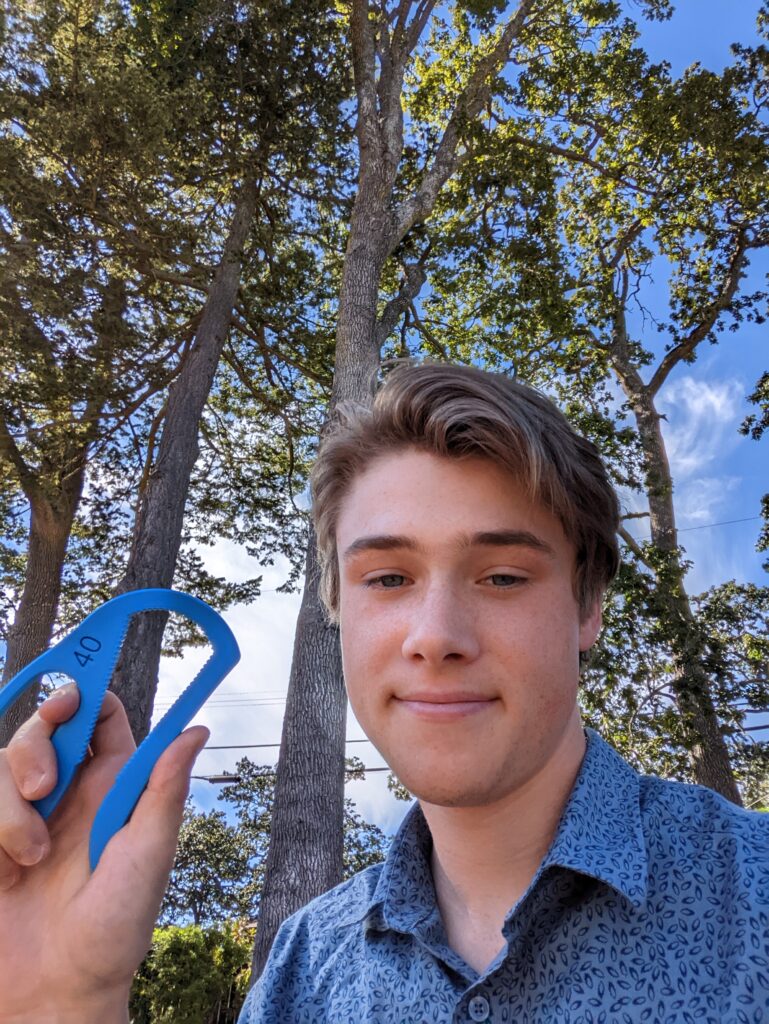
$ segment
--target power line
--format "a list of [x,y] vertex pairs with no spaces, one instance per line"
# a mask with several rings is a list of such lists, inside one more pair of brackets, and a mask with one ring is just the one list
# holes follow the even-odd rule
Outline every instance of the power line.
[[[255,691],[252,697],[246,690],[242,693],[234,692],[230,693],[224,692],[213,695],[206,703],[206,707],[218,706],[222,707],[237,706],[249,704],[262,705],[285,703],[286,699],[285,691],[264,692]],[[155,705],[155,709],[164,710],[171,706],[180,695],[180,693],[170,697],[163,697]]]
[[[763,517],[759,515],[731,520],[714,522],[683,528],[677,528],[677,532],[688,532],[725,525],[730,525],[759,520]],[[641,516],[647,517],[648,513],[639,513],[632,516],[628,516],[625,518],[637,518]]]
[[[257,744],[218,745],[205,746],[202,750],[218,750],[268,748],[279,748],[281,743],[261,743]],[[373,741],[366,739],[349,739],[344,742],[348,744],[355,743],[369,743]]]
[[[275,706],[283,706],[286,702],[286,698],[264,701],[238,701],[220,702],[212,701],[206,702],[206,709],[211,710],[219,709],[226,710],[235,708],[248,707],[257,708]],[[154,710],[159,712],[168,710],[172,705],[172,703],[159,703],[154,706]]]
[[678,532],[688,532],[717,526],[734,524],[757,520],[763,518],[760,516],[753,516],[744,518],[711,523],[679,529]]
[[[224,773],[216,775],[192,775],[191,779],[203,781],[207,781],[213,784],[237,783],[241,781],[241,777],[233,774]],[[376,772],[391,771],[390,767],[386,765],[385,766],[363,767],[362,772]],[[267,770],[255,773],[255,777],[274,777],[277,773],[276,768],[268,769]]]

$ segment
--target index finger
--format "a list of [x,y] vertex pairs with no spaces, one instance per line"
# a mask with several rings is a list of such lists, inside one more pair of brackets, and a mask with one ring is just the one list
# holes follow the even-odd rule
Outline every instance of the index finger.
[[48,794],[55,787],[57,776],[57,766],[55,752],[50,739],[57,726],[70,719],[79,708],[79,693],[75,684],[70,683],[56,690],[27,721],[22,724],[11,739],[6,750],[6,759],[13,779],[22,796],[28,800],[37,799]]
[[[55,787],[58,776],[56,755],[51,738],[57,726],[70,719],[80,705],[77,689],[72,683],[54,693],[14,735],[7,749],[8,764],[15,782],[23,796],[28,800],[39,799],[49,794]],[[99,713],[90,745],[92,755],[105,757],[116,756],[124,763],[136,748],[126,713],[121,701],[114,693],[107,690]]]

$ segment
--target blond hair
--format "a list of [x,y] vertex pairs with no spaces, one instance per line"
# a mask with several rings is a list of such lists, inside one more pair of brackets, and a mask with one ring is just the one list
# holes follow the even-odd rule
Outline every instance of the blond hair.
[[311,474],[312,506],[321,569],[320,594],[331,620],[338,621],[339,575],[336,530],[341,506],[354,480],[379,456],[411,448],[450,458],[485,457],[509,472],[525,489],[530,499],[540,501],[557,517],[576,552],[574,592],[583,614],[590,612],[619,568],[618,544],[619,502],[595,446],[577,434],[555,405],[532,387],[500,374],[460,365],[404,362],[388,373],[370,408],[342,403],[324,436]]

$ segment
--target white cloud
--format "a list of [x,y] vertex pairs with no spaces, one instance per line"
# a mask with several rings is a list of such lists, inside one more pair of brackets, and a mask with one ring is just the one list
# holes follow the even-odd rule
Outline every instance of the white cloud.
[[693,476],[736,446],[740,440],[737,428],[742,415],[745,391],[744,383],[735,378],[707,381],[686,374],[667,384],[658,398],[658,409],[665,417],[662,428],[674,480]]
[[674,490],[677,523],[680,529],[713,523],[719,517],[719,509],[730,500],[730,496],[739,486],[742,478],[734,476],[707,477],[703,476],[688,480],[684,485]]

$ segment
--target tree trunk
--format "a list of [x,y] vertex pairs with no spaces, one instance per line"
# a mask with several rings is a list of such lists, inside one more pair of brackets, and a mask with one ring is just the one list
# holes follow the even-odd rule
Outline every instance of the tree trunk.
[[615,359],[615,368],[635,415],[644,454],[647,496],[649,504],[652,542],[663,560],[654,566],[657,578],[655,598],[657,616],[673,653],[674,669],[672,684],[683,720],[686,740],[690,750],[697,782],[714,790],[740,806],[742,802],[732,771],[726,742],[720,729],[711,694],[711,680],[706,667],[706,647],[687,594],[675,520],[672,478],[660,421],[650,389],[643,384],[638,373],[620,359]]
[[[73,521],[82,493],[84,470],[84,459],[81,466],[68,480],[54,503],[39,493],[30,498],[31,506],[29,537],[24,589],[9,634],[2,682],[3,686],[23,668],[49,647],[58,607],[64,561]],[[40,688],[37,684],[29,687],[0,719],[0,747],[6,746],[15,731],[33,713]]]
[[346,702],[337,629],[328,624],[318,599],[318,570],[314,537],[308,543],[305,587],[297,626],[286,710],[284,717],[264,886],[261,896],[251,975],[256,980],[264,967],[275,933],[284,919],[314,896],[336,885],[342,878]]
[[336,338],[334,378],[329,414],[331,415],[340,401],[350,401],[368,404],[372,399],[380,363],[380,351],[377,341],[377,306],[381,274],[388,254],[386,249],[375,248],[371,241],[382,228],[378,222],[377,212],[375,208],[366,216],[357,211],[353,216],[342,277]]
[[[209,395],[228,331],[241,277],[242,253],[254,219],[257,193],[256,181],[248,181],[242,186],[222,256],[204,306],[196,336],[183,369],[170,388],[167,409],[156,461],[138,503],[131,551],[126,572],[115,594],[150,587],[171,587],[182,535],[183,517],[191,474],[198,455],[198,430],[205,403]],[[160,654],[167,613],[156,612],[139,615],[130,625],[110,686],[124,702],[137,744],[148,734],[157,685]]]
[[[252,984],[262,971],[281,921],[316,897],[343,880],[344,767],[345,760],[346,700],[337,629],[328,623],[318,595],[318,572],[315,537],[309,536],[305,584],[295,638],[277,774],[270,837],[252,967]],[[376,336],[376,315],[380,276],[387,254],[373,248],[370,240],[376,238],[371,220],[360,213],[363,200],[359,198],[353,215],[341,285],[333,387],[329,414],[341,400],[368,404],[372,399],[380,357]]]
[[[22,489],[30,504],[31,513],[24,590],[9,633],[2,686],[49,647],[58,609],[65,556],[74,520],[81,500],[88,461],[89,446],[97,435],[111,373],[117,325],[125,314],[126,294],[124,281],[110,277],[103,293],[100,332],[94,351],[92,378],[96,386],[78,420],[70,409],[70,418],[52,427],[54,455],[48,452],[41,461],[43,468],[36,471],[28,466],[11,435],[4,420],[0,417],[0,448],[15,469]],[[34,710],[40,688],[36,683],[21,696],[0,720],[0,747],[6,745],[17,728]]]

